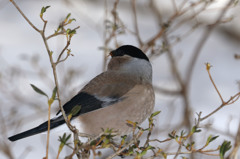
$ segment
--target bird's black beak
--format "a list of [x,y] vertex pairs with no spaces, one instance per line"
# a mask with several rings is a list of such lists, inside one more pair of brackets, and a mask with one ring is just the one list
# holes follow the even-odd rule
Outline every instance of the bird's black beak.
[[107,57],[111,56],[112,57],[113,56],[112,52],[110,52]]
[[114,55],[114,50],[110,52],[107,57],[111,56],[112,58]]

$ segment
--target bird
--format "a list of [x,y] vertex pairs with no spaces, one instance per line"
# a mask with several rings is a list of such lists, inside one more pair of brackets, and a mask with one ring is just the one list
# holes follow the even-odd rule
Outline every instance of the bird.
[[[80,106],[79,111],[75,112],[71,119],[71,124],[84,133],[89,135],[96,136],[103,132],[103,130],[110,129],[115,130],[119,135],[127,135],[132,131],[132,127],[127,122],[127,120],[141,124],[153,111],[155,103],[155,96],[152,84],[152,66],[146,54],[140,49],[131,45],[124,45],[114,50],[110,51],[109,56],[111,56],[106,70],[91,80],[70,100],[62,106],[67,116],[68,116],[76,106]],[[21,139],[47,131],[48,127],[48,121],[47,121],[34,128],[12,136],[8,138],[11,141],[15,141]],[[65,127],[67,126],[61,111],[59,110],[54,118],[50,119],[50,127],[51,131],[65,125]]]

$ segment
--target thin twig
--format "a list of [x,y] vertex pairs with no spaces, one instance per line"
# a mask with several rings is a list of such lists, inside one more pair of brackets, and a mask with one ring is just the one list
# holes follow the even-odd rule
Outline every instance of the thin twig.
[[132,0],[131,2],[132,8],[134,19],[135,34],[137,38],[138,42],[140,46],[141,48],[143,44],[143,43],[140,36],[138,25],[137,20],[136,5],[136,0]]
[[62,32],[54,33],[51,35],[50,35],[47,37],[45,38],[48,40],[56,36],[61,35],[65,35],[65,31],[60,31]]
[[[212,78],[210,71],[210,67],[208,70],[208,66],[207,67],[207,71],[210,79],[212,83],[220,98],[223,104],[224,103],[225,103],[221,95],[221,94],[218,89],[213,79]],[[209,65],[208,63],[205,65]]]
[[[48,123],[47,136],[46,151],[46,159],[48,159],[49,145],[50,130],[50,115],[51,111],[50,113],[51,109],[51,105],[48,105]],[[45,31],[47,23],[47,21],[42,18],[44,17],[41,17],[41,18],[44,23],[43,30],[39,33],[41,34],[43,39],[45,39]],[[46,50],[49,51],[47,50],[51,51],[49,49]],[[48,45],[46,46],[48,47]]]
[[162,140],[154,139],[148,141],[150,142],[157,142],[162,143],[172,140],[171,138],[167,138],[167,139],[160,141]]
[[[57,65],[59,63],[65,60],[61,60],[61,58],[63,54],[69,46],[70,45],[71,37],[71,35],[69,39],[70,40],[68,40],[66,45],[63,49],[59,55],[57,60],[55,64]],[[67,55],[66,58],[67,60],[67,57],[70,55]]]
[[61,60],[57,62],[57,64],[63,62],[68,59],[68,57],[72,54],[67,54],[66,57]]
[[[55,84],[57,89],[57,98],[59,105],[59,107],[61,111],[65,121],[70,129],[70,130],[74,132],[73,128],[68,121],[67,117],[61,103],[59,88],[58,77],[56,71],[56,64],[55,64],[53,59],[52,56],[51,52],[49,48],[49,46],[47,40],[45,36],[45,26],[44,29],[41,33],[40,31],[43,40],[44,42],[45,47],[48,54],[49,58],[52,68],[54,79]],[[44,22],[45,24],[48,22]]]
[[50,114],[51,110],[51,106],[49,103],[48,110],[48,123],[47,136],[47,140],[46,153],[46,159],[48,159],[49,143],[50,133],[50,118],[51,112]]
[[40,32],[40,30],[34,25],[33,24],[25,15],[15,2],[14,0],[10,0],[10,1],[20,13],[29,24],[30,26],[38,32]]
[[[173,30],[177,30],[177,28],[178,28],[184,24],[186,24],[186,22],[191,20],[195,18],[201,13],[206,10],[206,9],[209,4],[208,4],[206,1],[202,7],[201,5],[201,7],[198,11],[193,14],[191,14],[191,16],[186,18],[186,19],[181,20],[180,22],[174,25],[171,29]],[[194,9],[194,6],[190,6],[192,7],[187,8],[180,13],[179,13],[178,17],[179,16],[185,13],[186,11],[187,13],[190,9]],[[196,3],[195,6],[197,6],[197,4],[200,5],[201,3],[201,1],[199,1],[199,3]]]
[[164,27],[162,28],[161,28],[159,32],[153,37],[148,41],[146,43],[147,45],[145,49],[144,47],[144,52],[146,52],[149,48],[155,44],[155,41],[161,37],[165,30],[165,27]]
[[[52,34],[46,37],[47,41],[48,40],[59,35],[65,35],[66,34],[65,30],[62,30],[62,31],[55,33]],[[80,26],[75,27],[77,28],[75,28],[71,30],[76,30],[80,28]]]
[[176,159],[179,154],[180,154],[182,146],[180,143],[177,151],[173,159]]
[[237,101],[233,99],[235,99],[235,98],[239,99],[240,93],[239,91],[238,93],[231,97],[230,98],[229,100],[223,103],[217,108],[213,111],[207,115],[201,118],[200,121],[202,121],[206,119],[218,111],[224,107],[224,106],[229,105],[230,101],[232,105],[234,103],[232,101],[234,100],[235,103]]

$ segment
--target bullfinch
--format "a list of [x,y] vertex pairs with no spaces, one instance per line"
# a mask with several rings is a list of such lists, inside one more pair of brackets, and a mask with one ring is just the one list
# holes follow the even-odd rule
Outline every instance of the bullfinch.
[[[153,111],[155,102],[155,96],[152,84],[152,66],[147,56],[138,48],[130,45],[124,45],[110,52],[111,59],[108,64],[106,71],[98,75],[82,88],[73,98],[63,105],[63,109],[68,116],[76,106],[80,106],[79,111],[74,113],[71,119],[71,124],[84,133],[91,135],[96,136],[103,132],[101,130],[109,128],[115,130],[120,135],[126,135],[130,133],[132,129],[127,123],[127,120],[134,122],[142,123]],[[9,138],[10,141],[14,141],[47,131],[48,127],[48,123],[47,121],[34,128],[10,137]],[[55,117],[50,120],[50,129],[57,129],[63,126],[67,127],[61,111],[58,111]]]

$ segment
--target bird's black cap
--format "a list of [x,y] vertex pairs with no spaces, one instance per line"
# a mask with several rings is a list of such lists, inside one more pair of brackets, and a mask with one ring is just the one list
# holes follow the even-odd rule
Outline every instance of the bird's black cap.
[[120,56],[129,55],[129,56],[137,58],[142,59],[149,61],[148,57],[138,48],[131,45],[124,45],[120,47],[115,50],[111,51],[110,55],[113,57]]

